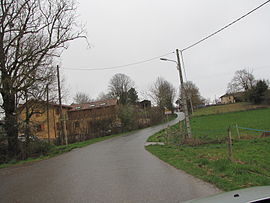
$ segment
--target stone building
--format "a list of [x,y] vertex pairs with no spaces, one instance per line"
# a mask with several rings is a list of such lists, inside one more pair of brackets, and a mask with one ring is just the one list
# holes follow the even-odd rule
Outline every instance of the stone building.
[[73,141],[90,139],[92,138],[105,136],[118,131],[118,128],[121,127],[121,123],[118,117],[118,102],[116,98],[107,100],[92,102],[84,104],[72,104],[71,107],[73,108],[68,111],[68,115],[69,119],[67,123],[67,127],[68,131],[69,139]]
[[223,104],[227,104],[241,102],[246,101],[245,97],[245,93],[243,92],[237,92],[235,93],[227,93],[224,95],[223,95],[220,97],[222,105]]
[[[19,133],[19,135],[25,134],[25,128],[28,124],[31,130],[31,133],[41,139],[51,139],[53,140],[59,137],[61,129],[60,118],[60,108],[59,104],[49,103],[48,107],[48,116],[50,117],[47,117],[47,103],[43,101],[30,101],[26,104],[22,104],[24,105],[19,106],[18,111]],[[62,105],[62,109],[65,121],[66,120],[68,120],[68,111],[73,108],[71,107],[66,105]],[[28,108],[28,114],[30,118],[28,123],[27,125],[26,112],[26,108]],[[66,126],[64,130],[67,130]]]

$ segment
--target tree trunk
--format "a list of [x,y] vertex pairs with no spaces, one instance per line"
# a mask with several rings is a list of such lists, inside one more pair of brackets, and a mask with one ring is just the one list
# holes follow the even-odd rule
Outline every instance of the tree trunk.
[[16,111],[15,100],[16,100],[15,95],[12,90],[12,88],[10,84],[11,79],[3,70],[2,73],[1,78],[3,82],[2,83],[3,87],[1,92],[3,101],[3,108],[5,112],[5,130],[7,134],[8,142],[8,146],[9,154],[11,157],[15,157],[18,153],[18,128]]
[[17,118],[15,110],[15,95],[9,94],[5,94],[4,97],[2,93],[3,99],[3,104],[5,112],[5,129],[7,134],[8,140],[8,145],[9,155],[12,157],[16,156],[18,152],[18,131]]
[[30,128],[30,117],[29,110],[28,101],[27,90],[26,92],[26,97],[25,95],[26,100],[25,105],[25,131],[24,131],[26,139],[25,142],[25,146],[24,155],[23,159],[27,159],[29,156],[30,152],[29,145],[30,139],[29,137],[31,133]]

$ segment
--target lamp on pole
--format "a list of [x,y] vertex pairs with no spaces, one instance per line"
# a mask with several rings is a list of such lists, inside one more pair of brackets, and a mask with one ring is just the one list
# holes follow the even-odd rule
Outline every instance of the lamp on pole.
[[[164,61],[168,61],[173,62],[177,64],[177,68],[179,73],[180,81],[180,92],[182,92],[183,100],[184,110],[186,126],[187,130],[187,134],[188,138],[192,138],[191,128],[190,123],[188,111],[187,102],[187,97],[186,93],[183,88],[184,88],[184,84],[183,79],[181,68],[181,63],[179,55],[179,51],[180,50],[176,49],[177,61],[165,58],[160,58],[160,60]],[[182,90],[184,91],[181,91]]]

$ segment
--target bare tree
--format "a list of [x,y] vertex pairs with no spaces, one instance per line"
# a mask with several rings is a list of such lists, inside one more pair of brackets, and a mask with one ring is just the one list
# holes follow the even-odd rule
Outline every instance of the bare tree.
[[[201,95],[200,94],[199,89],[192,81],[188,81],[184,83],[184,91],[186,91],[186,95],[188,100],[188,106],[190,109],[194,109],[192,108],[195,107],[199,105],[204,103],[204,97],[203,99]],[[182,98],[182,94],[181,93],[180,98]]]
[[92,101],[93,101],[88,95],[82,92],[78,92],[73,99],[75,103],[79,104],[83,104],[88,103]]
[[97,96],[96,101],[105,100],[112,99],[113,98],[111,94],[102,92],[100,94],[99,92],[98,98]]
[[229,93],[235,93],[241,91],[245,91],[249,90],[255,85],[256,81],[254,76],[251,71],[250,71],[246,69],[242,69],[235,72],[234,76],[230,83],[228,84],[227,91]]
[[[49,66],[45,69],[38,69],[36,76],[37,80],[28,88],[24,89],[18,93],[17,98],[17,103],[25,103],[19,106],[21,107],[17,109],[17,114],[24,112],[25,116],[18,118],[18,126],[21,132],[25,133],[26,139],[24,145],[23,154],[22,152],[23,159],[27,158],[29,154],[29,141],[30,141],[29,137],[35,133],[37,123],[31,122],[31,117],[36,114],[42,114],[47,110],[46,106],[46,102],[50,103],[55,101],[57,95],[56,80],[56,71],[53,66]],[[22,119],[24,120],[19,120]]]
[[1,83],[0,91],[3,101],[3,108],[5,112],[5,129],[7,133],[10,155],[15,155],[18,151],[17,136],[18,138],[18,128],[16,114],[16,95],[22,91],[24,91],[33,85],[37,79],[37,75],[42,77],[42,75],[36,74],[39,71],[47,71],[48,66],[52,64],[52,58],[60,55],[63,49],[67,48],[69,41],[83,37],[84,30],[76,24],[76,8],[73,0],[15,0],[2,0],[0,3],[0,56]]
[[159,76],[150,89],[150,95],[151,97],[156,103],[160,108],[165,108],[165,107],[172,111],[173,111],[173,103],[175,98],[176,92],[176,91],[172,84],[160,77]]
[[127,103],[128,94],[128,90],[130,90],[133,86],[134,88],[134,81],[132,81],[130,77],[124,74],[118,73],[119,74],[115,74],[111,79],[109,83],[109,93],[113,98],[119,97],[120,103],[125,104]]

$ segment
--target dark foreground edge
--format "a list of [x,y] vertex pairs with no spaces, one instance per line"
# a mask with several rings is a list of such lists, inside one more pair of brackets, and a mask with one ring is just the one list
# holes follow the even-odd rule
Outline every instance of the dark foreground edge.
[[227,192],[203,198],[196,199],[185,202],[186,203],[263,203],[270,202],[270,186],[257,186],[259,187],[254,187],[243,189]]

